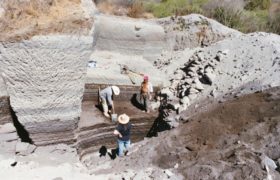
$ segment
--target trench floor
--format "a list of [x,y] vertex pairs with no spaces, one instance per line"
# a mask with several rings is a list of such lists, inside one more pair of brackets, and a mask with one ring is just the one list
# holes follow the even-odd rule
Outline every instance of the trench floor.
[[[98,107],[96,107],[97,103],[97,101],[83,101],[82,106],[82,110],[81,117],[79,123],[79,129],[80,129],[96,125],[105,123],[106,124],[114,124],[111,120],[110,118],[106,118]],[[126,113],[131,119],[135,119],[140,120],[143,118],[147,119],[151,119],[152,117],[156,118],[158,113],[157,111],[152,112],[148,113],[144,112],[140,109],[135,106],[129,101],[123,101],[125,100],[118,101],[114,100],[115,106],[115,112],[119,115],[123,113]]]

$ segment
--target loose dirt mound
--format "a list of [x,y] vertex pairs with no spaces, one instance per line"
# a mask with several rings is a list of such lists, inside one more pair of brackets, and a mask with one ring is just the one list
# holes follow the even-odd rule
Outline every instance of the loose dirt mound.
[[33,36],[39,34],[62,33],[70,33],[77,32],[82,33],[88,32],[92,25],[92,20],[85,18],[83,8],[79,5],[81,4],[80,0],[59,0],[61,1],[53,0],[42,1],[34,0],[27,1],[9,0],[5,0],[2,4],[2,8],[5,10],[4,15],[0,17],[0,41],[17,41],[23,39],[28,39]]
[[[117,174],[126,174],[133,177],[138,176],[140,172],[136,172],[137,169],[145,170],[146,174],[142,172],[143,177],[149,177],[153,179],[158,179],[166,177],[163,172],[167,169],[175,174],[173,177],[178,176],[181,174],[187,179],[263,179],[267,177],[268,173],[262,167],[261,162],[266,156],[274,160],[279,162],[280,158],[280,147],[278,139],[280,138],[280,88],[275,88],[263,93],[257,93],[238,98],[223,104],[212,105],[212,109],[202,114],[198,114],[180,127],[169,132],[162,132],[159,137],[146,140],[132,148],[132,154],[128,157],[115,161],[106,167],[114,167],[113,169],[99,168],[99,173],[118,172]],[[277,171],[270,169],[270,175],[277,179],[280,177]],[[134,169],[134,175],[129,174]]]
[[[195,116],[188,122],[181,127],[168,134],[163,135],[164,142],[156,148],[158,156],[154,161],[158,165],[163,168],[172,168],[179,163],[179,167],[176,171],[183,174],[188,179],[198,179],[202,178],[209,179],[262,179],[266,177],[266,171],[262,170],[260,163],[263,158],[264,154],[276,161],[280,158],[279,142],[278,144],[280,125],[280,89],[277,88],[269,92],[253,94],[219,105],[212,110],[200,115]],[[279,178],[278,172],[274,173]]]

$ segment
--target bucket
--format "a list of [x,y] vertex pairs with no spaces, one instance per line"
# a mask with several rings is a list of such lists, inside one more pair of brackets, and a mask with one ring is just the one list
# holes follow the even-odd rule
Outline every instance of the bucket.
[[112,122],[117,122],[117,119],[118,115],[116,114],[112,114],[111,117]]

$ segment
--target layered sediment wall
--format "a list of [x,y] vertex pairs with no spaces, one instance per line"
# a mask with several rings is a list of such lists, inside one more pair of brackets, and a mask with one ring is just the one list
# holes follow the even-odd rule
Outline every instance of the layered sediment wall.
[[6,123],[12,122],[12,118],[10,108],[9,97],[7,96],[1,96],[0,99],[0,125],[2,125]]
[[92,50],[92,36],[83,36],[51,35],[49,36],[34,36],[31,40],[27,40],[17,43],[3,43],[0,45],[1,59],[0,64],[3,72],[11,102],[11,105],[19,121],[29,133],[30,137],[36,145],[42,145],[54,143],[69,143],[75,140],[74,134],[81,111],[81,104],[84,88],[84,80],[86,73],[86,64]]
[[[85,155],[98,151],[103,145],[107,148],[112,148],[117,147],[116,144],[116,138],[113,134],[114,128],[115,130],[116,124],[114,123],[107,123],[109,122],[95,125],[80,129],[78,133],[77,144],[76,148],[77,147],[79,154],[82,160]],[[131,118],[130,123],[131,121],[133,127],[131,132],[132,136],[131,137],[131,141],[134,143],[143,140],[147,135],[153,124],[156,117],[157,116],[153,115],[149,117],[148,116],[136,117],[132,115]]]
[[[99,111],[95,106],[99,103],[97,102],[98,96],[98,88],[103,89],[109,85],[103,84],[86,84],[85,89],[82,107],[83,110],[78,130],[76,131],[77,141],[76,146],[81,159],[84,159],[85,156],[97,151],[103,146],[107,148],[112,148],[116,147],[116,137],[112,134],[117,124],[108,119],[103,116],[101,111]],[[131,139],[133,143],[144,139],[152,127],[158,115],[157,111],[149,113],[142,112],[137,105],[139,95],[139,91],[140,87],[138,86],[119,85],[120,90],[121,92],[119,96],[115,96],[114,99],[115,113],[120,114],[125,113],[129,115],[133,128],[132,129],[132,135]],[[155,91],[158,87],[154,87]]]

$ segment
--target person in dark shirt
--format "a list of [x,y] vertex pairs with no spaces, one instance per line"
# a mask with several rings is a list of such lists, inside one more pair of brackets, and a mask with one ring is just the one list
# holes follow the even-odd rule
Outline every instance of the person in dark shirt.
[[118,124],[115,130],[114,131],[114,135],[116,135],[118,139],[117,138],[118,146],[118,150],[119,148],[118,154],[119,156],[123,156],[123,155],[128,153],[128,149],[130,145],[130,141],[131,131],[132,126],[130,122],[129,123],[130,117],[125,114],[121,114],[118,118]]

